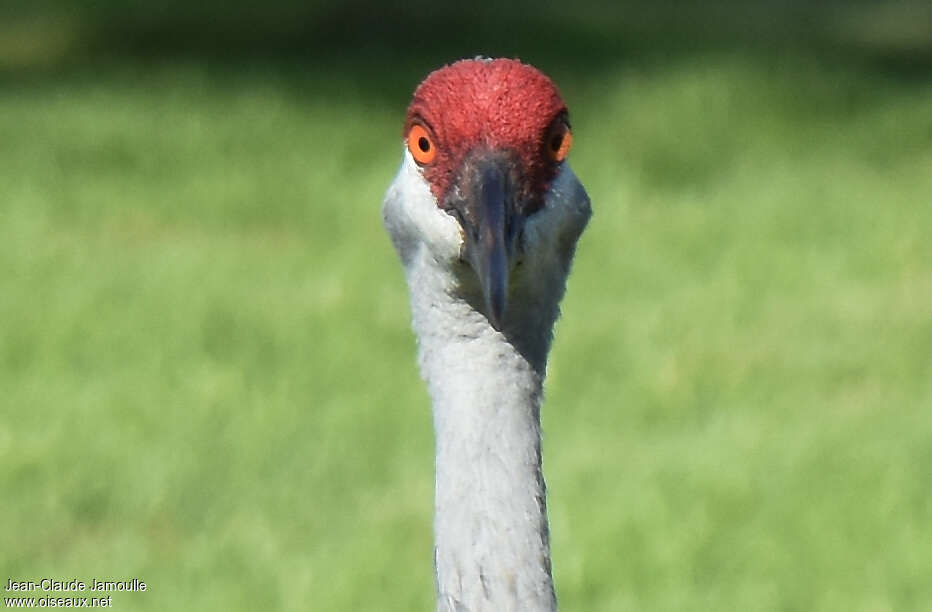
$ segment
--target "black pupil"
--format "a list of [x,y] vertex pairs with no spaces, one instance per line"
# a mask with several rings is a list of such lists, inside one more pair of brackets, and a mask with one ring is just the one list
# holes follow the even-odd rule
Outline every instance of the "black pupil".
[[422,136],[418,140],[418,146],[421,151],[425,153],[429,152],[430,148],[430,143],[427,137]]
[[555,152],[559,151],[562,144],[563,138],[563,134],[558,134],[553,137],[551,143],[552,150]]

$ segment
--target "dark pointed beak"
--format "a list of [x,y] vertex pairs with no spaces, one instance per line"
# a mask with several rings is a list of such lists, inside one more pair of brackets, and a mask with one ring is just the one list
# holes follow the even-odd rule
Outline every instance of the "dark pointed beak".
[[510,157],[488,154],[468,160],[461,176],[460,191],[463,197],[455,206],[465,235],[464,256],[475,272],[482,290],[488,319],[495,329],[501,331],[506,311],[510,264],[514,251],[515,236],[519,233],[522,219],[515,206],[514,187],[509,170]]

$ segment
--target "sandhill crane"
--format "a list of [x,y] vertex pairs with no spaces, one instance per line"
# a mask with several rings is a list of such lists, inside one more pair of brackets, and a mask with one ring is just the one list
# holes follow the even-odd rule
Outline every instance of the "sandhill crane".
[[404,122],[404,161],[383,202],[383,221],[403,264],[409,288],[421,370],[432,399],[436,450],[434,549],[438,612],[540,612],[557,610],[551,568],[545,485],[541,470],[540,407],[548,351],[576,244],[590,216],[588,195],[566,162],[572,139],[566,106],[551,80],[535,68],[512,59],[462,60],[432,72],[416,89]]

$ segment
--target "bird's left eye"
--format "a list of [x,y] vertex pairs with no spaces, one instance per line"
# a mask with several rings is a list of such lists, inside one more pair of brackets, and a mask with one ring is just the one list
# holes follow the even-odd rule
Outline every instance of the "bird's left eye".
[[546,145],[547,153],[554,162],[562,162],[567,156],[572,144],[572,133],[568,124],[562,120],[558,120],[550,129],[547,136]]
[[423,125],[415,124],[410,129],[407,138],[407,146],[412,156],[417,163],[422,165],[431,163],[434,159],[436,155],[436,148],[428,131]]

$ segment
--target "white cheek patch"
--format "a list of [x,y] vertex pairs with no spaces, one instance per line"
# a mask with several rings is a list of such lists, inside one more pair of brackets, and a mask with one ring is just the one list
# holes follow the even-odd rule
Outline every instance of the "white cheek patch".
[[584,189],[568,163],[564,162],[549,189],[542,209],[529,217],[525,223],[523,246],[530,259],[542,260],[553,255],[564,259],[571,258],[576,242],[586,225],[591,214],[589,199]]
[[414,230],[416,234],[438,260],[442,260],[459,258],[463,242],[463,235],[459,224],[454,217],[439,208],[428,183],[406,148],[403,164],[396,181],[400,189],[401,206],[407,222]]

